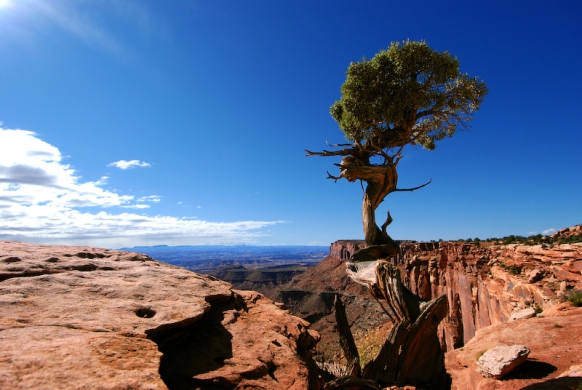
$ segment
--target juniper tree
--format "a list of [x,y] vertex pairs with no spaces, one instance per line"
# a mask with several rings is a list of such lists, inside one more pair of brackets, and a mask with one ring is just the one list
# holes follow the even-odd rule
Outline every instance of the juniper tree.
[[454,135],[457,130],[466,128],[487,92],[485,82],[460,72],[458,59],[449,53],[432,50],[426,42],[406,41],[401,43],[392,43],[387,50],[382,50],[371,59],[349,64],[346,74],[346,79],[341,88],[341,98],[332,105],[330,111],[349,143],[328,145],[336,149],[319,152],[306,151],[308,156],[343,156],[339,165],[340,173],[336,176],[328,173],[328,178],[336,180],[344,178],[351,182],[358,180],[366,183],[362,209],[363,226],[367,245],[382,245],[386,254],[397,254],[399,249],[385,230],[392,220],[389,212],[386,220],[380,229],[376,223],[375,211],[388,194],[398,191],[413,191],[428,185],[430,181],[418,187],[406,189],[397,189],[397,167],[406,146],[420,146],[429,150],[434,150],[438,141]]

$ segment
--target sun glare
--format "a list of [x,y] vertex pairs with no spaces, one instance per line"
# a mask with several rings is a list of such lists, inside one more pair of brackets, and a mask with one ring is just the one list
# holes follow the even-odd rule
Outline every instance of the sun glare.
[[0,0],[0,8],[2,8],[8,6],[10,2],[10,0]]

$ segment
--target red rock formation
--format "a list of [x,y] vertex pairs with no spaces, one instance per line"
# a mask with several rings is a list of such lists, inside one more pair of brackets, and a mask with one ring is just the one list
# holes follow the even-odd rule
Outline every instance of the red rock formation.
[[0,389],[38,388],[165,389],[169,387],[218,385],[227,388],[308,389],[310,351],[319,336],[308,328],[308,323],[279,308],[260,293],[233,291],[228,283],[153,260],[147,256],[134,253],[86,247],[45,246],[0,241]]
[[[399,266],[404,284],[421,298],[432,299],[442,294],[447,294],[449,301],[449,314],[439,329],[442,344],[448,350],[461,347],[471,340],[479,329],[508,321],[514,312],[529,307],[534,307],[538,310],[545,310],[560,302],[565,288],[582,289],[582,244],[565,244],[548,247],[540,245],[501,245],[447,242],[402,242],[400,254],[390,261]],[[293,280],[293,288],[309,291],[337,291],[355,295],[364,299],[367,295],[366,288],[351,281],[345,274],[345,261],[356,251],[364,246],[363,241],[343,240],[331,244],[330,255],[316,267]],[[562,230],[558,234],[577,235],[581,226]]]
[[[582,308],[574,308],[567,303],[563,303],[545,311],[538,317],[525,320],[513,321],[495,325],[478,330],[474,338],[462,348],[446,353],[446,370],[452,377],[452,390],[507,390],[528,389],[532,390],[555,389],[578,389],[582,384],[582,374],[571,367],[582,364],[582,339],[578,336],[582,334]],[[524,344],[531,352],[527,361],[514,372],[502,380],[483,377],[477,370],[477,361],[484,352],[496,346],[505,345]]]
[[[443,293],[447,294],[449,301],[449,316],[441,327],[441,340],[448,350],[463,346],[474,336],[476,331],[488,326],[508,321],[514,311],[530,306],[544,310],[557,304],[561,299],[560,283],[566,282],[571,288],[582,288],[582,276],[578,270],[582,267],[582,244],[571,244],[557,245],[552,248],[545,248],[540,245],[533,246],[517,245],[477,245],[464,243],[442,242],[440,243],[414,243],[403,245],[402,254],[396,260],[402,269],[405,284],[416,294],[425,299],[432,299]],[[530,283],[532,272],[536,275],[534,284]]]

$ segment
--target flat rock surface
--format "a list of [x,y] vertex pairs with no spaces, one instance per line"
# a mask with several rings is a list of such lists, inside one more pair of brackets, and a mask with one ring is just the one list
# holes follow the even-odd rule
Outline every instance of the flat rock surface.
[[[230,302],[243,302],[243,306],[248,307],[243,295],[232,292],[230,284],[157,261],[143,254],[87,247],[47,246],[0,241],[0,389],[49,389],[60,388],[85,389],[166,389],[167,385],[159,374],[163,348],[155,343],[165,336],[193,326],[213,307],[224,307]],[[244,378],[236,377],[249,363],[236,355],[243,351],[238,342],[243,339],[249,354],[268,348],[275,339],[274,333],[285,336],[286,343],[281,343],[281,356],[294,357],[272,362],[270,368],[274,373],[281,365],[280,375],[293,370],[303,372],[295,384],[278,388],[307,388],[306,369],[297,353],[297,339],[306,345],[313,344],[316,337],[307,331],[305,322],[276,307],[272,302],[263,297],[260,314],[254,315],[252,309],[236,314],[220,314],[230,318],[228,337],[233,340],[229,366],[234,367],[230,382],[239,384]],[[268,368],[253,376],[258,381],[265,377],[272,381]],[[244,317],[245,330],[235,328],[239,317]],[[271,333],[265,331],[265,321],[270,321]],[[206,376],[211,377],[216,367],[212,366]]]
[[[469,389],[488,390],[525,389],[529,390],[554,389],[577,389],[582,382],[580,377],[559,377],[562,373],[567,372],[572,365],[579,364],[582,351],[582,308],[574,308],[568,303],[564,303],[542,313],[538,317],[517,321],[512,321],[487,327],[478,331],[473,339],[462,348],[446,353],[446,367],[452,378],[452,389],[457,390]],[[477,371],[477,361],[485,351],[499,345],[513,345],[515,344],[525,345],[531,352],[527,360],[513,372],[500,380],[482,377]]]

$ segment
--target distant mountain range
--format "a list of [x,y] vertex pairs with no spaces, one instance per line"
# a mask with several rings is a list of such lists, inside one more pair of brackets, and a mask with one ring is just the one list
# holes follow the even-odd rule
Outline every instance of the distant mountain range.
[[211,270],[226,266],[243,266],[247,268],[267,268],[294,265],[303,265],[308,266],[316,264],[329,254],[329,246],[269,246],[235,245],[231,246],[221,245],[179,246],[157,245],[155,246],[140,246],[129,248],[119,248],[123,250],[143,253],[158,260],[199,272]]

